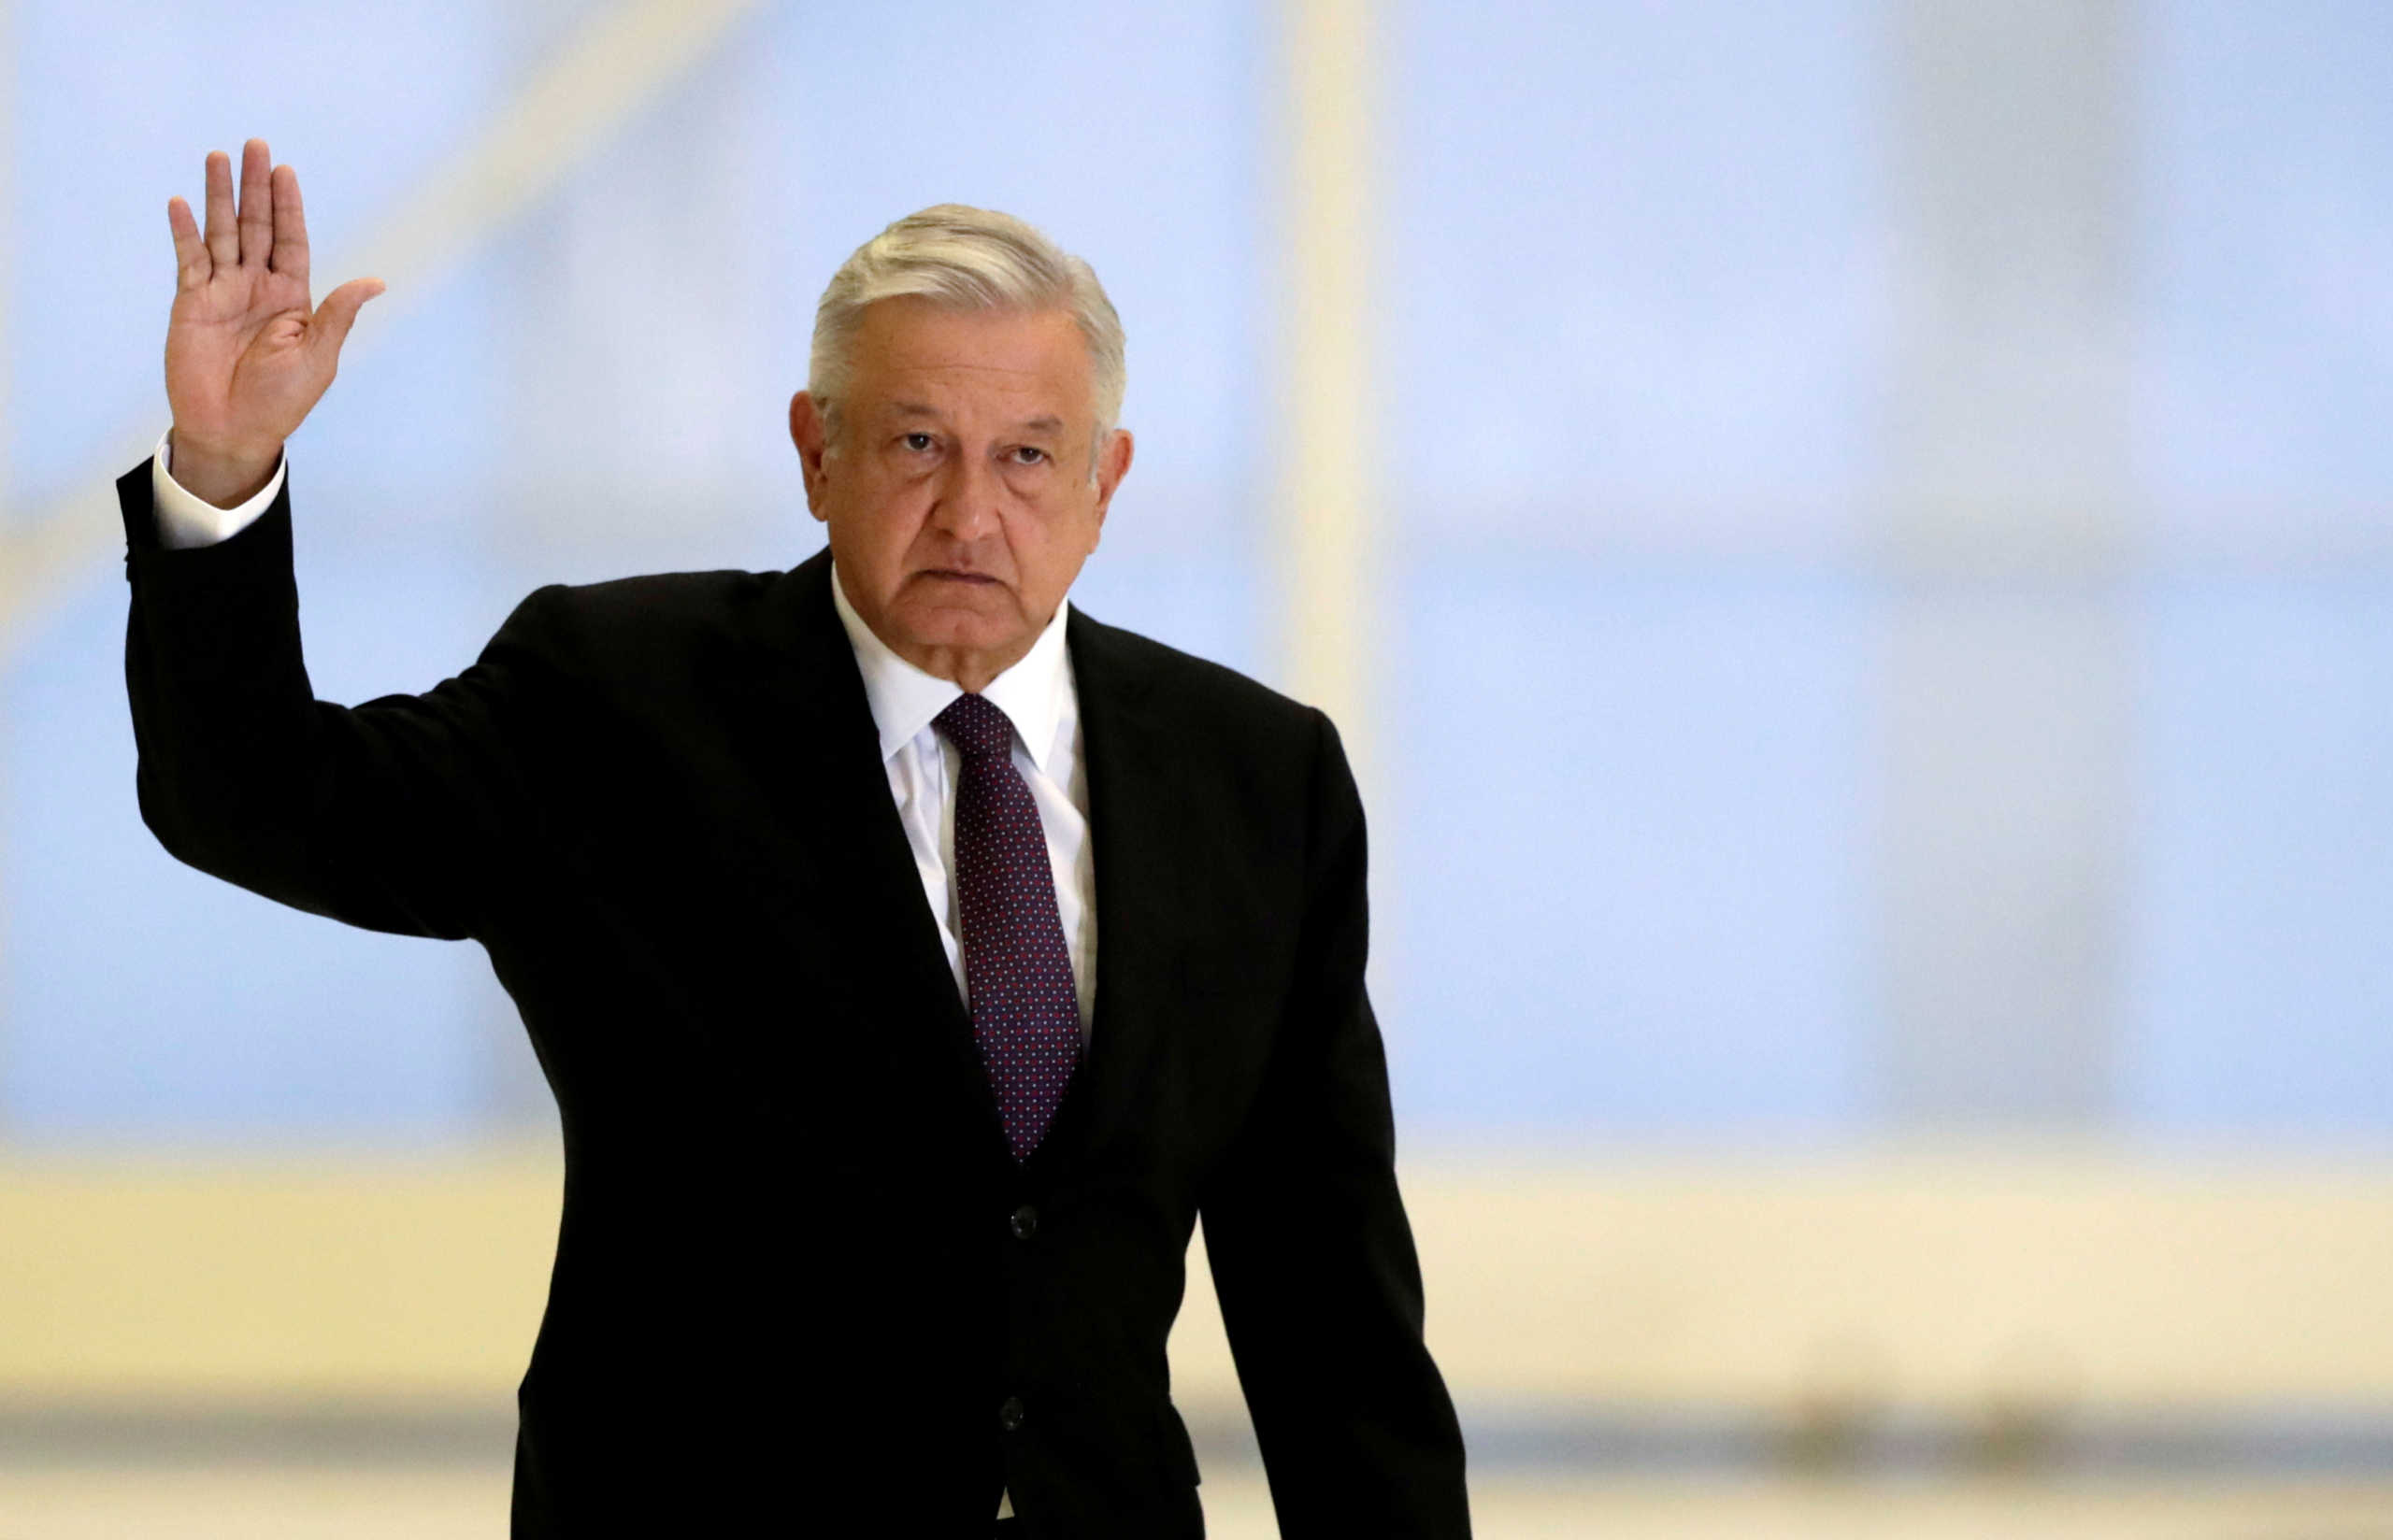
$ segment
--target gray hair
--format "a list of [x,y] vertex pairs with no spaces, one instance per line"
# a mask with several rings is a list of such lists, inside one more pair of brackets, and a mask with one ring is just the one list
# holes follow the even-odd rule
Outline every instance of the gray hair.
[[1063,310],[1070,315],[1088,347],[1095,413],[1091,463],[1118,418],[1125,382],[1125,338],[1118,316],[1088,263],[1059,249],[1039,230],[1010,214],[945,203],[902,218],[857,249],[833,276],[818,305],[810,351],[809,391],[831,422],[845,390],[853,344],[866,307],[883,299],[917,295],[957,309]]

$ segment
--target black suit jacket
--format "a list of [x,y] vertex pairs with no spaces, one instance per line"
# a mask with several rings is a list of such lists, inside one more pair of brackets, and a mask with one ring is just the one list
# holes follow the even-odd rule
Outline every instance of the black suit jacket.
[[132,592],[126,657],[143,819],[177,858],[274,900],[377,931],[479,941],[519,1008],[563,1115],[565,1197],[548,1306],[519,1394],[516,1535],[709,1532],[986,1534],[1002,1484],[1032,1537],[1198,1535],[1197,1470],[1169,1392],[1166,1346],[1196,1217],[1286,1535],[1465,1535],[1462,1447],[1448,1396],[1423,1344],[1419,1270],[1397,1186],[1383,1048],[1365,996],[1365,825],[1329,720],[1229,671],[1073,613],[1067,627],[1084,732],[1100,945],[1090,1052],[1030,1161],[1013,1162],[890,795],[856,663],[830,600],[826,554],[782,573],[678,573],[535,592],[469,668],[428,692],[346,707],[313,700],[301,656],[288,497],[224,543],[180,551],[158,545],[146,463],[120,480]]

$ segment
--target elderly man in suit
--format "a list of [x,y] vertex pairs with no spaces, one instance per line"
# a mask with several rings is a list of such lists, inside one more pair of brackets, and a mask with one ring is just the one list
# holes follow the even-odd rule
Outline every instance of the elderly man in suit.
[[251,140],[240,169],[208,157],[205,226],[170,202],[180,278],[166,346],[171,434],[120,486],[129,547],[128,674],[144,820],[176,857],[273,899],[366,928],[480,942],[519,1008],[561,1110],[566,1176],[550,1300],[520,1392],[513,1531],[517,1536],[720,1533],[1197,1536],[1196,1463],[1169,1394],[1166,1345],[1197,1217],[1284,1534],[1459,1537],[1469,1532],[1456,1420],[1423,1340],[1419,1270],[1396,1182],[1384,1054],[1365,993],[1364,827],[1354,788],[1328,720],[1230,672],[1096,621],[1066,601],[1129,463],[1120,326],[1092,271],[1012,218],[949,205],[900,221],[855,252],[828,286],[790,428],[829,549],[786,572],[668,574],[533,592],[466,671],[425,692],[345,707],[313,699],[300,650],[284,442],[321,395],[372,279],[346,283],[311,307],[298,182]]

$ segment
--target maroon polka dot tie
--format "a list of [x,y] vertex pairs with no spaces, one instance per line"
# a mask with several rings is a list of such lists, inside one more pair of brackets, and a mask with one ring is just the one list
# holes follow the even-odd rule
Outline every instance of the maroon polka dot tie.
[[941,712],[932,724],[959,750],[962,762],[954,815],[954,859],[959,889],[967,991],[974,1034],[996,1099],[1005,1134],[1016,1161],[1025,1161],[1039,1143],[1080,1060],[1078,995],[1062,929],[1044,834],[1031,792],[1011,762],[1012,724],[1002,709],[977,693],[965,693]]

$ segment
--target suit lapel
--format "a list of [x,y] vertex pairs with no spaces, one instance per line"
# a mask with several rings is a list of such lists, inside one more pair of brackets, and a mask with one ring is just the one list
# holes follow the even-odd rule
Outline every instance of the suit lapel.
[[805,869],[826,882],[825,895],[811,910],[824,934],[806,940],[827,948],[831,973],[854,977],[864,1020],[898,1035],[884,1060],[895,1074],[919,1073],[927,1062],[945,1093],[981,1110],[994,1148],[1004,1154],[996,1109],[888,784],[875,727],[851,645],[831,604],[827,549],[782,576],[767,606],[753,671],[738,684],[741,721],[766,774],[785,790],[783,824],[803,846]]
[[1180,962],[1173,917],[1188,865],[1178,844],[1185,826],[1181,771],[1145,674],[1114,632],[1073,607],[1067,620],[1086,764],[1096,910],[1097,982],[1088,1056],[1033,1160],[1034,1164],[1097,1156],[1139,1107]]

